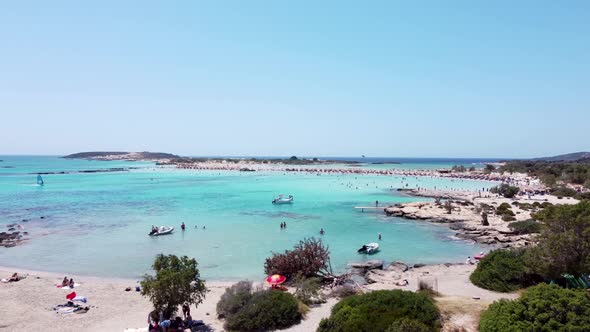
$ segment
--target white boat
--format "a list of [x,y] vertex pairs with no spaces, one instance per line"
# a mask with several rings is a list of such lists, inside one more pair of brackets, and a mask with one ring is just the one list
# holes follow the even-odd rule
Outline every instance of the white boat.
[[282,194],[272,200],[272,203],[275,204],[288,204],[292,203],[294,198],[292,197],[294,196],[290,195],[286,198]]
[[373,254],[379,251],[379,244],[377,243],[369,243],[364,245],[356,251],[359,253]]
[[170,234],[174,231],[174,227],[171,227],[161,226],[149,233],[150,236],[158,236]]

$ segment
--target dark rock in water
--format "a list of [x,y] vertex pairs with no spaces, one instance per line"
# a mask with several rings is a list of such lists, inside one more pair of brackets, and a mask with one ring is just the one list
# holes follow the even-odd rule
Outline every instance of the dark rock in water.
[[28,219],[22,219],[21,222],[27,222],[30,220]]
[[414,263],[413,268],[418,268],[426,266],[426,264],[418,263],[419,264],[415,264]]
[[40,219],[45,219],[45,216],[41,216]]
[[404,272],[408,270],[408,266],[405,264],[401,262],[394,262],[385,268],[386,271],[391,271],[400,273]]
[[21,242],[20,240],[22,237],[18,231],[13,233],[1,232],[0,235],[0,246],[9,247],[13,247],[17,245],[17,244]]
[[383,260],[368,260],[370,261],[362,262],[358,262],[349,264],[350,267],[358,269],[370,270],[375,269],[382,269],[384,264]]
[[13,231],[17,230],[13,227],[11,227],[7,229],[9,230],[7,231]]

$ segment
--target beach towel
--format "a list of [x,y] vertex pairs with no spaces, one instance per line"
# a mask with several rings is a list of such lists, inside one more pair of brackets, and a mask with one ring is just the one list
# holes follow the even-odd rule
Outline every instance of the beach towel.
[[87,298],[84,296],[77,296],[73,298],[72,301],[77,302],[87,303]]
[[77,292],[73,292],[71,293],[67,295],[66,294],[66,299],[70,300],[71,301],[77,296],[76,293]]

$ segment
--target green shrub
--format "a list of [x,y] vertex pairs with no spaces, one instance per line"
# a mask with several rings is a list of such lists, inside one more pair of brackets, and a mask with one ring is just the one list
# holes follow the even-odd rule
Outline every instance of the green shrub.
[[590,331],[590,297],[585,290],[563,289],[556,285],[540,284],[525,291],[519,299],[511,301],[501,300],[492,304],[487,310],[482,313],[479,325],[479,331],[484,332],[541,331]]
[[476,268],[470,277],[471,282],[477,286],[486,289],[501,292],[510,292],[523,287],[526,282],[526,278],[523,254],[523,250],[495,250],[490,253],[480,260]]
[[509,224],[509,227],[517,234],[521,235],[525,234],[540,233],[542,228],[542,224],[534,220],[530,219],[526,220],[513,222]]
[[552,194],[559,197],[574,197],[578,195],[578,192],[571,188],[562,186],[555,188],[552,192]]
[[237,283],[226,289],[225,293],[221,297],[218,303],[217,302],[216,310],[219,318],[223,318],[227,317],[236,313],[245,305],[249,302],[252,297],[252,282],[248,281],[241,281]]
[[385,332],[429,332],[433,329],[423,323],[419,321],[411,319],[406,318],[402,318],[394,322]]
[[334,297],[342,299],[350,296],[358,294],[357,288],[351,285],[342,285],[334,288],[329,295],[330,297]]
[[234,314],[227,316],[225,326],[226,329],[233,331],[263,331],[281,329],[289,327],[300,322],[302,316],[297,299],[289,293],[275,290],[266,290],[253,293],[251,299],[240,309]]
[[429,297],[424,294],[398,290],[376,291],[361,295],[355,295],[345,298],[335,305],[329,318],[321,321],[318,332],[339,331],[384,331],[392,326],[397,321],[403,318],[416,321],[425,325],[429,331],[438,331],[440,327],[440,316],[438,310]]
[[515,221],[516,219],[516,218],[510,215],[506,214],[504,214],[501,219],[504,221],[508,222],[511,221]]
[[571,274],[577,277],[590,273],[590,202],[583,201],[575,205],[559,205],[548,207],[533,216],[534,218],[543,222],[544,226],[540,235],[538,245],[528,250],[525,259],[526,266],[532,271],[549,279],[559,278],[563,274]]
[[512,198],[518,194],[520,190],[520,188],[519,187],[511,186],[507,184],[503,183],[503,184],[490,188],[490,192],[499,194],[500,195],[506,198]]

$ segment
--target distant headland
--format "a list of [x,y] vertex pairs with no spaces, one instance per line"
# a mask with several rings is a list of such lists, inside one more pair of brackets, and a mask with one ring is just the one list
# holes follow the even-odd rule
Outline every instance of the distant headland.
[[157,152],[115,152],[95,151],[93,152],[84,152],[76,153],[64,156],[63,158],[72,159],[80,159],[103,160],[130,160],[134,161],[145,160],[153,160],[176,159],[181,157],[173,154]]

